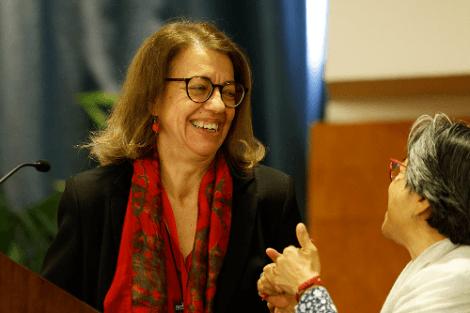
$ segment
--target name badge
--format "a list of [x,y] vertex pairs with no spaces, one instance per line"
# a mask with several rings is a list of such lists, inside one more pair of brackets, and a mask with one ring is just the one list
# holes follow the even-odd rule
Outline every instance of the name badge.
[[175,312],[179,313],[179,312],[183,313],[184,311],[184,304],[182,303],[178,303],[176,304],[175,305]]

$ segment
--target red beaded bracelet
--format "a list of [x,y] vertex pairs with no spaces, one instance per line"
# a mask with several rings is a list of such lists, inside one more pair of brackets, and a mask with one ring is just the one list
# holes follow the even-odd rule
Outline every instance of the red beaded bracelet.
[[299,301],[300,297],[305,290],[315,285],[322,285],[322,281],[320,277],[321,276],[315,276],[311,278],[299,285],[296,295],[297,302]]

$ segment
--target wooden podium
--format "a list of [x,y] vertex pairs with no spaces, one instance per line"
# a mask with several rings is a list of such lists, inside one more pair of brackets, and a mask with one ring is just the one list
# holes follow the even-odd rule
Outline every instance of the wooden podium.
[[33,272],[14,262],[4,255],[0,253],[0,312],[3,313],[27,313],[31,312],[38,313],[65,313],[89,313],[98,312],[85,303],[79,300]]

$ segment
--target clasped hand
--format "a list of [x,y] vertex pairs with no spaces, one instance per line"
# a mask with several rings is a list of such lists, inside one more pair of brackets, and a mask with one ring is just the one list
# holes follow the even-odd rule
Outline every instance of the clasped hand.
[[320,261],[317,249],[312,242],[304,224],[299,223],[296,228],[296,233],[300,248],[289,246],[284,249],[282,254],[272,248],[268,248],[266,252],[273,262],[265,266],[257,284],[259,295],[268,302],[268,306],[271,312],[282,313],[293,312],[296,304],[296,294],[300,285],[307,280],[320,274]]

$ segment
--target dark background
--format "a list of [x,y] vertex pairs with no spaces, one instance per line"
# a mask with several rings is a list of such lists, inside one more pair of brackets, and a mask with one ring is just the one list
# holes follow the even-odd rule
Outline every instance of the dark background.
[[[0,152],[0,175],[4,174],[18,163],[46,159],[52,164],[52,170],[45,175],[30,169],[23,169],[0,188],[9,207],[18,210],[42,199],[53,191],[55,182],[95,165],[88,157],[87,151],[80,150],[75,147],[87,140],[88,132],[95,127],[77,101],[77,93],[99,90],[117,94],[130,59],[145,37],[154,32],[164,21],[177,17],[210,20],[231,36],[249,55],[254,73],[253,108],[255,134],[268,148],[268,155],[264,163],[287,172],[295,178],[299,203],[303,210],[305,202],[305,185],[308,130],[310,123],[322,116],[323,99],[322,84],[322,64],[314,73],[307,63],[307,13],[306,6],[308,2],[327,2],[316,0],[158,0],[67,0],[5,0],[0,3]],[[318,38],[321,47],[323,38]]]

